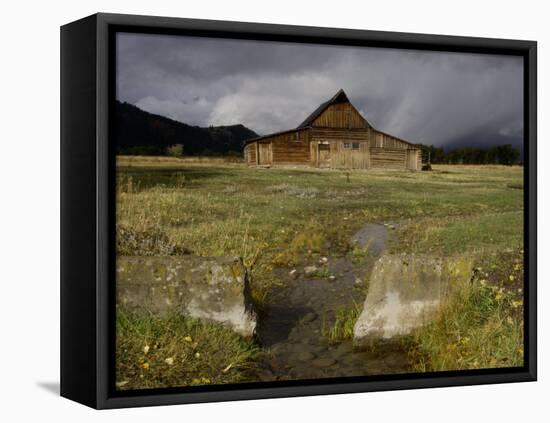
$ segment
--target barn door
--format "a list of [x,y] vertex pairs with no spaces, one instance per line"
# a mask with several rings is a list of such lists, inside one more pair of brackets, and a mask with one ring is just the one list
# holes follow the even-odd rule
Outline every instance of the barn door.
[[416,150],[411,149],[407,150],[407,159],[406,163],[407,169],[415,170],[419,170],[417,168],[418,163],[417,165],[418,151]]
[[258,146],[258,164],[263,165],[271,164],[271,143],[259,143]]
[[318,167],[323,168],[329,168],[330,166],[330,148],[329,144],[319,144],[318,147]]

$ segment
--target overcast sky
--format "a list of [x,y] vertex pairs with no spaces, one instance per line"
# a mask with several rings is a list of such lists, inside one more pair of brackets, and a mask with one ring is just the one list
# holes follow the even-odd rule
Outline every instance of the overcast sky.
[[521,145],[523,126],[523,67],[521,57],[332,46],[142,34],[117,34],[117,99],[131,103],[145,110],[186,123],[200,126],[242,124],[262,135],[296,127],[321,103],[333,96],[342,87],[354,105],[374,127],[414,142],[446,146],[467,145],[476,146],[507,142]]

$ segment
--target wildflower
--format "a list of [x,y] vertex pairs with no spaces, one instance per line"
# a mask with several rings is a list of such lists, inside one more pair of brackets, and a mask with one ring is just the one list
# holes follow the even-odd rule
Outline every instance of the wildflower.
[[513,308],[517,308],[523,305],[523,300],[514,300],[512,303]]
[[509,279],[510,281],[514,281],[515,278],[514,275],[509,275]]
[[147,354],[148,353],[150,348],[149,345],[145,345],[143,348],[144,355],[145,354]]
[[196,358],[200,358],[201,354],[198,352],[196,352],[195,355]]
[[173,365],[174,361],[174,358],[173,357],[169,357],[164,360],[166,364],[171,365]]
[[190,343],[192,342],[192,338],[189,336],[188,336],[184,337],[184,339],[185,341]]
[[502,297],[502,293],[501,292],[497,292],[495,296],[495,298],[498,302]]
[[149,364],[150,363],[146,362],[142,364],[142,368],[146,370],[149,369]]

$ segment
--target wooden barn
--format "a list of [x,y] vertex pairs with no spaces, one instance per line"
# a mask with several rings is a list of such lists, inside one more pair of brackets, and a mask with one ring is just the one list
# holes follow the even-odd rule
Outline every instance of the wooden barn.
[[420,170],[422,163],[420,146],[375,129],[367,121],[351,103],[343,90],[339,90],[331,99],[321,105],[303,122],[296,128],[248,140],[244,148],[244,157],[247,164],[261,166],[288,165],[303,165],[320,168],[353,169],[386,168]]

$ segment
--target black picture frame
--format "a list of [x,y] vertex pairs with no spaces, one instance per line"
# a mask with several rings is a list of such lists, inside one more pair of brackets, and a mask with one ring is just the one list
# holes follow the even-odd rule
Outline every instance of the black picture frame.
[[[533,41],[525,41],[280,25],[98,13],[61,27],[61,395],[96,409],[345,393],[530,381],[537,378],[536,265],[536,150],[537,128],[537,44]],[[118,31],[169,34],[342,45],[386,47],[441,51],[491,53],[521,56],[524,60],[524,125],[525,283],[525,366],[520,368],[477,370],[322,380],[193,387],[117,392],[114,388],[114,304],[115,296],[113,280],[114,270],[114,152],[110,139],[111,123],[109,112],[113,107],[114,51],[114,34]]]

